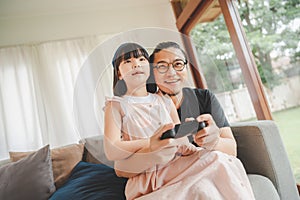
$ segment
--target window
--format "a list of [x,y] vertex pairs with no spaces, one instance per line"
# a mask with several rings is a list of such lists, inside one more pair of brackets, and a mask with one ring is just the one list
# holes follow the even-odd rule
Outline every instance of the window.
[[245,84],[242,74],[240,66],[237,59],[225,24],[223,15],[222,15],[212,22],[204,23],[198,23],[192,30],[190,34],[196,49],[197,56],[202,72],[206,78],[207,87],[215,93],[222,106],[229,121],[230,122],[235,122],[239,121],[252,120],[256,119],[255,111],[252,105],[248,90]]

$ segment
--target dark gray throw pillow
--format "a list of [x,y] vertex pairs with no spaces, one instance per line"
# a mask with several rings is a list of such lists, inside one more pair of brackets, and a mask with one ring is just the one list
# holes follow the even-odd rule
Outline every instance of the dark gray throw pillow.
[[18,200],[21,199],[37,199],[39,200],[48,199],[55,190],[54,180],[53,176],[51,159],[49,145],[47,145],[36,152],[16,162],[10,163],[1,167],[0,170],[0,199]]

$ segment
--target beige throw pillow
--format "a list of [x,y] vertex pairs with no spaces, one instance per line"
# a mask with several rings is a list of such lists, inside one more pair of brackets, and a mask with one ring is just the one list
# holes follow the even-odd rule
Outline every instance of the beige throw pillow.
[[[53,173],[54,177],[55,185],[57,189],[63,185],[70,175],[73,169],[82,159],[84,147],[84,144],[73,144],[71,145],[65,146],[57,148],[51,149],[51,156]],[[10,158],[12,162],[14,162],[20,160],[20,159],[25,157],[34,152],[9,152]]]

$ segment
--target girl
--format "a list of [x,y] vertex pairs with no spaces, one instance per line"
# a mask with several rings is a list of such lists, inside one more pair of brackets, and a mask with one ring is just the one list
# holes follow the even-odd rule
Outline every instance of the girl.
[[[114,160],[117,164],[127,160],[132,157],[138,157],[137,162],[128,164],[125,166],[115,164],[115,170],[118,176],[129,177],[125,190],[125,194],[127,199],[200,199],[254,199],[250,185],[243,167],[239,160],[232,156],[216,151],[209,151],[200,147],[196,147],[188,142],[187,137],[176,139],[170,139],[160,140],[161,134],[166,130],[172,128],[175,124],[179,123],[177,112],[172,100],[160,94],[154,94],[148,93],[147,89],[151,89],[150,78],[148,53],[140,45],[133,43],[127,43],[120,46],[117,50],[113,59],[114,75],[114,97],[106,100],[105,117],[105,152],[109,160]],[[140,165],[145,165],[145,170],[141,171]],[[146,159],[151,155],[152,159]],[[153,159],[157,155],[158,160]]]
[[[160,160],[163,164],[173,158],[177,148],[172,148],[171,144],[173,141],[168,139],[164,140],[159,139],[162,132],[174,127],[174,124],[178,124],[179,120],[176,109],[170,98],[161,95],[149,93],[148,91],[153,92],[153,88],[151,88],[149,58],[147,51],[139,45],[134,43],[125,43],[118,48],[115,54],[112,62],[114,69],[113,91],[115,96],[112,98],[107,98],[105,112],[105,149],[108,159],[116,161],[125,159],[129,157],[134,153],[143,151],[148,152],[157,151],[163,148],[169,147],[170,158],[165,161],[167,152],[163,157],[158,158],[157,165]],[[121,176],[122,171],[132,172],[136,172],[132,167],[125,170],[120,171],[116,169],[117,174]],[[159,134],[154,134],[160,126]],[[150,141],[156,140],[155,145],[150,145],[155,143]],[[181,141],[188,141],[184,137]]]

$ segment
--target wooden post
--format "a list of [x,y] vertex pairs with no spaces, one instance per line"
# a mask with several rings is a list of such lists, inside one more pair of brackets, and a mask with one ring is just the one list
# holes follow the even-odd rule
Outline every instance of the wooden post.
[[196,51],[192,43],[191,39],[184,34],[182,32],[182,38],[184,46],[185,49],[188,57],[190,69],[191,71],[195,86],[198,88],[206,89],[207,88],[207,84],[205,78],[201,72],[200,74],[200,65],[196,56]]
[[251,50],[247,42],[245,35],[238,12],[233,1],[234,0],[219,0],[219,3],[231,38],[238,60],[241,67],[244,78],[257,116],[257,119],[262,120],[272,120],[272,116],[270,110],[263,88],[263,85],[260,78]]

